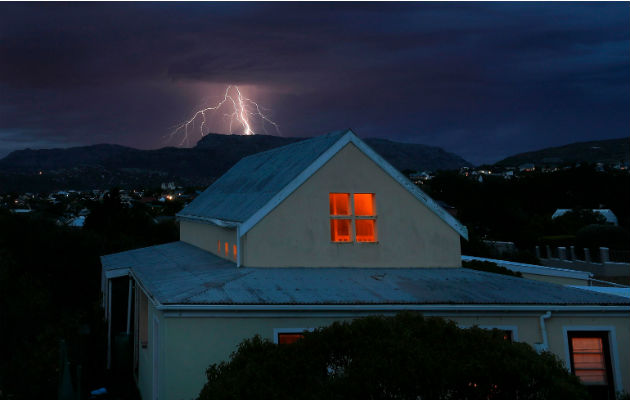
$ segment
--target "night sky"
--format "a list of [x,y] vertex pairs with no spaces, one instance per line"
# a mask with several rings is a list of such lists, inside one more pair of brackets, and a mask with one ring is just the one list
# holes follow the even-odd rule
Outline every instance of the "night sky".
[[[515,153],[579,141],[626,137],[630,134],[630,6],[626,3],[560,3],[151,3],[0,3],[0,158],[14,149],[64,147],[108,142],[145,149],[179,145],[180,137],[168,137],[174,126],[192,116],[198,108],[218,103],[229,84],[238,85],[243,95],[256,101],[279,127],[282,136],[310,136],[351,127],[360,137],[375,137],[440,146],[474,163],[494,162]],[[207,131],[229,133],[228,120],[221,110],[208,116]],[[187,145],[192,145],[200,136],[195,128]],[[265,133],[260,121],[254,121],[257,133]],[[278,134],[268,123],[269,134]],[[243,132],[235,124],[234,133]]]

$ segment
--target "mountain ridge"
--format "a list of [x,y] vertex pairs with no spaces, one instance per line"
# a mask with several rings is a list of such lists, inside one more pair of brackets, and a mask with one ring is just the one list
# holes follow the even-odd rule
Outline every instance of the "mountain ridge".
[[628,162],[630,145],[630,138],[619,138],[617,139],[608,139],[592,141],[576,142],[560,146],[549,147],[537,150],[515,154],[497,162],[493,165],[502,166],[516,166],[527,163],[539,165],[557,165],[581,162],[593,163],[602,162],[606,164],[613,164],[619,162]]
[[[27,149],[14,151],[0,160],[0,192],[15,191],[36,191],[57,190],[65,188],[91,189],[115,186],[154,185],[167,181],[174,181],[183,185],[200,186],[209,184],[243,157],[308,138],[303,138],[262,135],[243,136],[237,135],[207,134],[192,148],[165,147],[153,150],[142,150],[114,144],[101,144],[60,149],[45,149],[37,150]],[[364,141],[398,169],[424,170],[457,169],[471,164],[459,156],[434,146],[394,142],[388,139],[370,138]]]

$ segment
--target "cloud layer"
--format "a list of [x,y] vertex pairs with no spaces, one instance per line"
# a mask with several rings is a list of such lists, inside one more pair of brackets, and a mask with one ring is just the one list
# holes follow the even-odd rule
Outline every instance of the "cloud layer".
[[[493,161],[517,152],[583,140],[626,136],[630,130],[630,27],[627,3],[395,3],[100,3],[84,4],[4,3],[0,5],[0,133],[0,149],[109,142],[144,148],[167,146],[170,127],[190,116],[197,106],[218,100],[228,84],[242,85],[246,94],[268,108],[286,136],[308,136],[351,126],[362,137],[376,136],[441,146],[476,163]],[[225,132],[228,125],[216,117],[211,130]]]

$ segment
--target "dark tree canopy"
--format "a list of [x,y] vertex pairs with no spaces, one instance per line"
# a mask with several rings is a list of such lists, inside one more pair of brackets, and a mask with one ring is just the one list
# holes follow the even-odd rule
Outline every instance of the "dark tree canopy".
[[211,365],[207,371],[208,381],[200,393],[199,399],[471,399],[585,399],[589,397],[576,377],[571,375],[556,356],[550,353],[537,354],[528,344],[512,343],[504,339],[503,332],[483,330],[479,328],[461,329],[451,322],[438,318],[426,318],[414,313],[402,313],[394,317],[370,317],[339,323],[305,334],[304,338],[291,345],[276,345],[257,336],[242,342],[229,361]]

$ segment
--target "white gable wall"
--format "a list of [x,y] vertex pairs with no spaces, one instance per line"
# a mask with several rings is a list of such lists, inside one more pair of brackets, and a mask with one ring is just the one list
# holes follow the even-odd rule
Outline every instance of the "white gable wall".
[[[236,262],[233,256],[233,245],[237,244],[236,228],[220,227],[210,223],[197,222],[181,219],[180,222],[180,240],[200,248],[218,256]],[[227,258],[225,252],[225,245],[226,241],[229,245],[229,253]],[[219,240],[221,244],[221,250],[219,254],[217,243]]]
[[[432,211],[424,205],[350,142],[294,192],[245,234],[242,239],[242,265],[266,267],[293,267],[298,266],[325,267],[460,267],[460,235]],[[351,193],[375,193],[377,220],[377,243],[331,243],[330,238],[329,196],[330,192]]]

